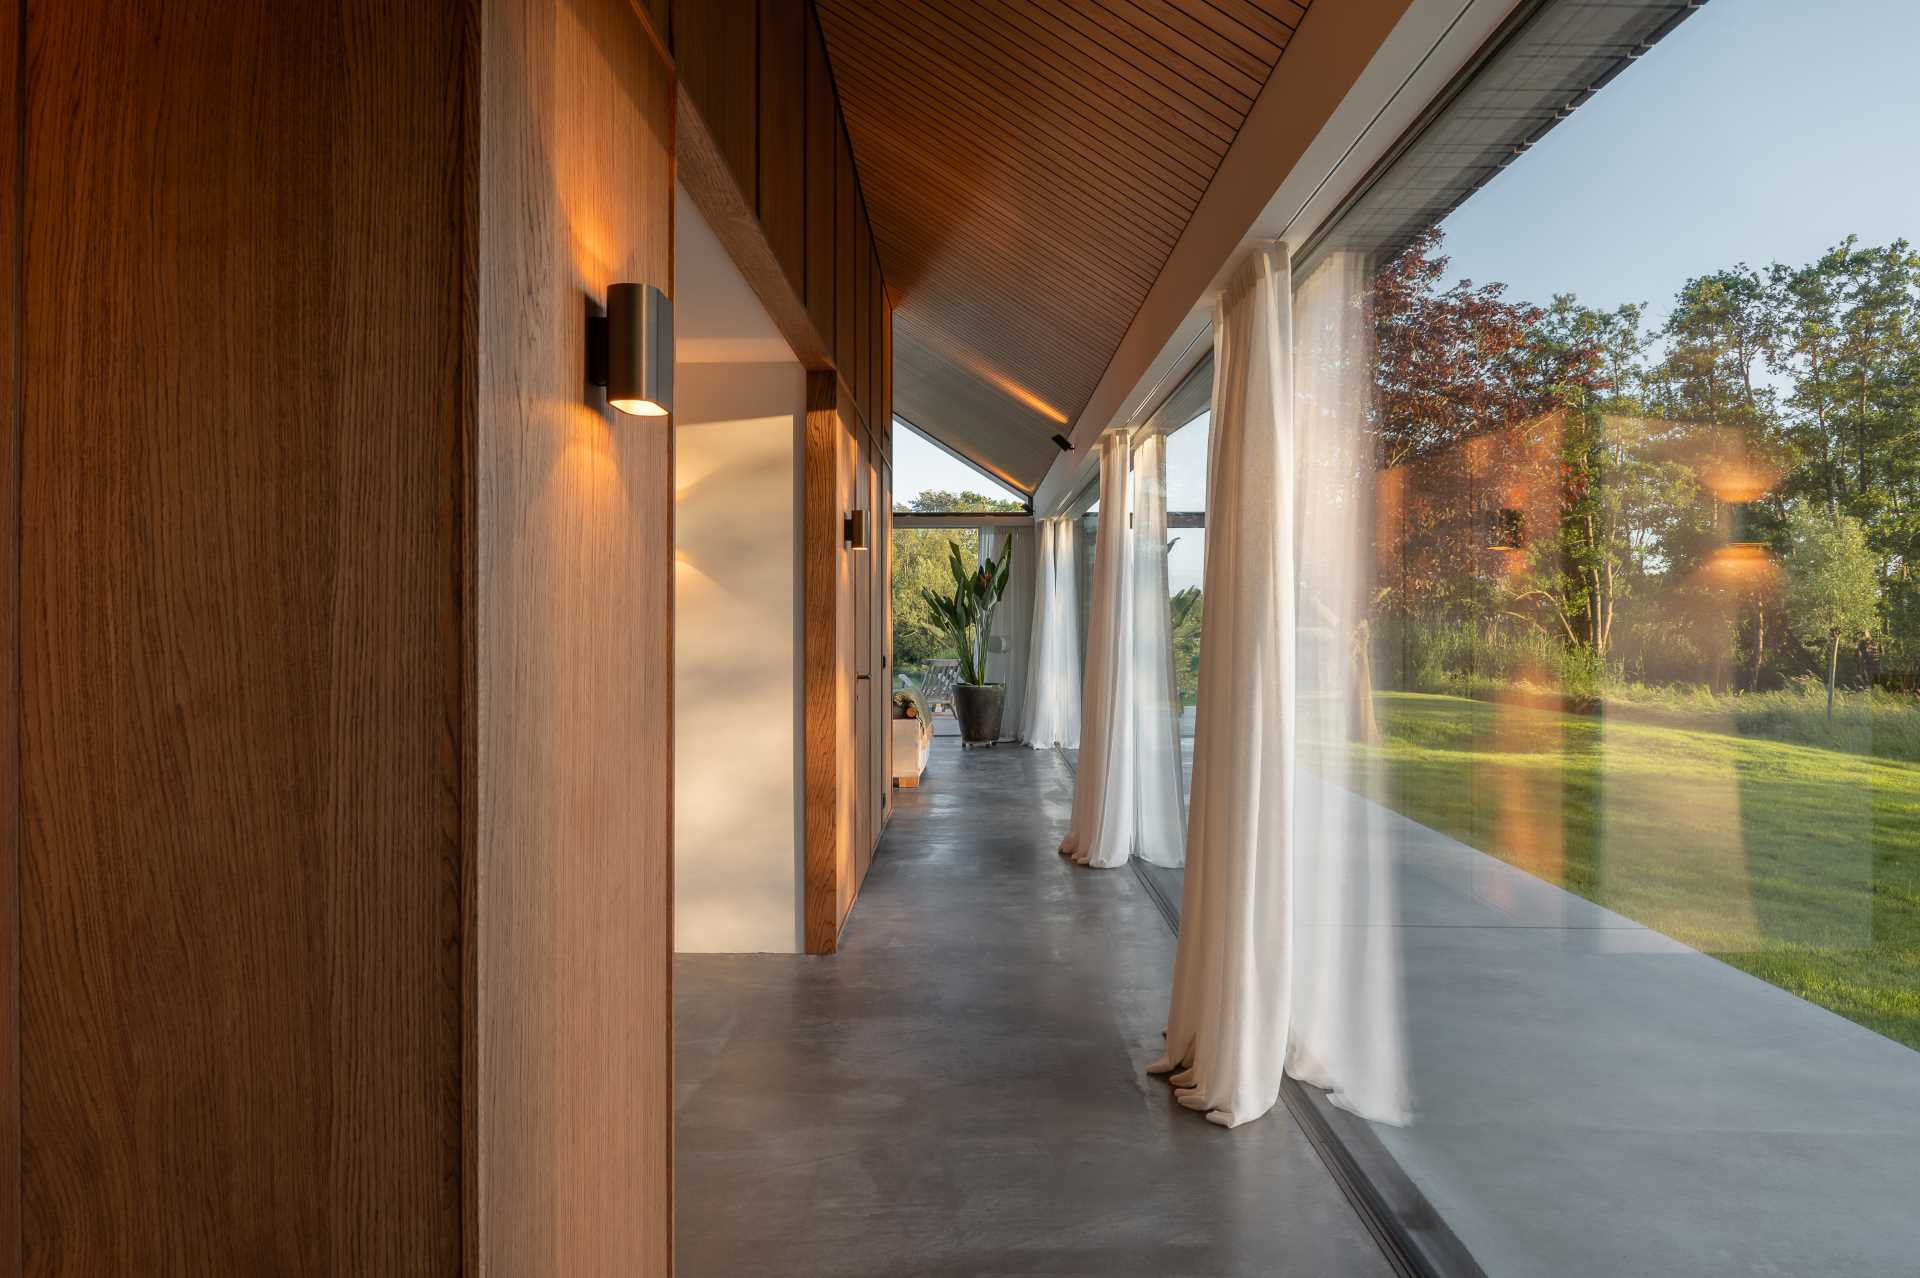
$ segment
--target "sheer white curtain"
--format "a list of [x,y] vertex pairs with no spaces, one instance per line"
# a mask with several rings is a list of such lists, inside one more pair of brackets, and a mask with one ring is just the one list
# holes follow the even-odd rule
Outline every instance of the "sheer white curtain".
[[1067,517],[1040,518],[1035,524],[1035,571],[1026,695],[1019,739],[1036,748],[1060,747],[1076,750],[1080,747],[1081,670],[1077,620],[1077,574],[1071,522]]
[[1373,737],[1368,616],[1376,581],[1373,556],[1375,461],[1364,420],[1372,384],[1371,337],[1362,307],[1366,278],[1360,257],[1337,252],[1326,259],[1295,289],[1295,423],[1298,472],[1297,577],[1303,657],[1299,664],[1300,800],[1293,823],[1295,859],[1293,1019],[1286,1073],[1330,1092],[1333,1103],[1373,1120],[1402,1123],[1411,1112],[1404,1049],[1397,891],[1385,810],[1358,797],[1354,744]]
[[[1376,1119],[1404,1119],[1407,1099],[1399,1043],[1398,973],[1391,933],[1392,903],[1367,898],[1391,888],[1366,843],[1362,800],[1304,771],[1301,705],[1313,707],[1303,747],[1316,763],[1348,756],[1344,712],[1323,710],[1327,696],[1343,687],[1354,704],[1352,648],[1365,612],[1357,587],[1370,565],[1362,513],[1369,483],[1359,414],[1370,375],[1351,280],[1302,294],[1302,329],[1316,336],[1301,355],[1315,367],[1296,383],[1295,312],[1287,251],[1277,246],[1254,255],[1217,301],[1205,580],[1206,619],[1180,933],[1164,1057],[1149,1070],[1170,1074],[1179,1102],[1230,1128],[1259,1117],[1275,1104],[1285,1071],[1332,1089],[1338,1102]],[[1304,678],[1298,656],[1303,623],[1309,625],[1310,673]]]
[[1133,601],[1129,680],[1132,686],[1132,727],[1135,739],[1136,803],[1135,851],[1145,860],[1171,868],[1184,864],[1185,819],[1176,699],[1174,693],[1168,575],[1168,532],[1165,481],[1166,435],[1152,430],[1133,452],[1134,502],[1131,527]]
[[1081,864],[1099,868],[1122,867],[1130,857],[1134,841],[1135,809],[1130,638],[1132,627],[1129,444],[1125,431],[1110,431],[1100,440],[1100,499],[1082,701],[1081,735],[1071,825],[1059,851]]

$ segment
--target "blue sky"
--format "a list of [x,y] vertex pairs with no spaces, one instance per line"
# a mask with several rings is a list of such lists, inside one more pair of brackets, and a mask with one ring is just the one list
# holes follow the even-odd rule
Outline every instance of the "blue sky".
[[971,491],[992,497],[1021,500],[1020,495],[929,442],[910,428],[896,420],[893,440],[894,496],[896,506],[907,503],[915,494],[928,490]]
[[1920,5],[1909,0],[1712,0],[1451,216],[1444,227],[1455,277],[1507,282],[1511,299],[1546,303],[1554,293],[1572,291],[1590,306],[1650,303],[1656,323],[1685,279],[1735,263],[1806,262],[1854,232],[1866,243],[1920,238]]

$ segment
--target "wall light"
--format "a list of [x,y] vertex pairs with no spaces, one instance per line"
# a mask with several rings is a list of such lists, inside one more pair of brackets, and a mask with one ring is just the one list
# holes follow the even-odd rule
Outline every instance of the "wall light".
[[847,547],[857,550],[869,550],[870,540],[870,533],[868,512],[864,509],[855,509],[844,516],[843,523],[843,541]]
[[589,316],[587,340],[588,382],[605,387],[609,406],[628,415],[664,417],[672,411],[674,350],[671,301],[658,289],[650,285],[617,282],[608,287],[606,316]]
[[1051,440],[1061,452],[1070,452],[1073,448],[1071,441],[1068,437],[1062,434],[1054,434],[1051,438]]

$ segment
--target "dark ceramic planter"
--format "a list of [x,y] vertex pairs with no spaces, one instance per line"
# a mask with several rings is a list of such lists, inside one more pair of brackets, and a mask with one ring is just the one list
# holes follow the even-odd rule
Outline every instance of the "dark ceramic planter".
[[1004,684],[977,685],[957,684],[954,689],[954,707],[964,745],[992,744],[999,739],[1003,716]]

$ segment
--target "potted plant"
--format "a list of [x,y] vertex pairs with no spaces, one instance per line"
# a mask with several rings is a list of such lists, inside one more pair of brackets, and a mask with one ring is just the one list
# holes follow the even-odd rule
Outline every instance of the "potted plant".
[[892,694],[893,714],[891,728],[892,770],[895,783],[904,788],[916,787],[928,761],[932,734],[932,721],[926,711],[918,690],[911,681],[903,680],[903,685]]
[[955,587],[949,597],[923,589],[922,593],[932,612],[954,641],[960,663],[959,678],[954,690],[954,707],[964,745],[992,744],[1000,737],[1005,685],[985,681],[985,665],[993,615],[1006,589],[1011,560],[1010,548],[997,561],[989,557],[974,571],[967,570],[957,544],[949,544],[950,568]]

